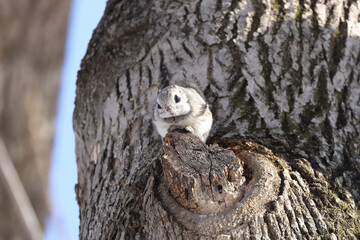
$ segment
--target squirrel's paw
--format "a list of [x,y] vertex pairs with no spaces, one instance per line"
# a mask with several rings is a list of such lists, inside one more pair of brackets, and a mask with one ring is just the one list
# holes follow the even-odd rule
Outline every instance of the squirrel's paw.
[[195,134],[195,129],[193,127],[189,126],[188,126],[184,128],[186,129],[184,130],[186,130],[194,134]]
[[174,125],[173,125],[168,128],[168,132],[173,131],[176,129],[178,129],[178,127]]

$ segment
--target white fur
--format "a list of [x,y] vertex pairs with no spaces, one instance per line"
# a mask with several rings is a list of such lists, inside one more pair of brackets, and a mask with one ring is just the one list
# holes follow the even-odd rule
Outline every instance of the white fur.
[[[153,121],[158,131],[162,138],[166,135],[170,128],[183,128],[191,132],[205,142],[209,134],[212,124],[212,115],[208,106],[203,98],[192,88],[184,88],[180,86],[175,85],[164,88],[158,95],[157,102],[154,111]],[[166,122],[166,118],[170,118],[173,117],[181,117],[184,119],[170,123]],[[181,99],[177,104],[175,100],[175,94]],[[207,106],[205,112],[204,110],[203,105]],[[158,103],[161,108],[158,108]]]

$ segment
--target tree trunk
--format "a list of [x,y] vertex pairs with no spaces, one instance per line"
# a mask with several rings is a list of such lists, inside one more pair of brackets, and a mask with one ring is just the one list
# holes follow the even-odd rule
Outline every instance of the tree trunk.
[[[79,180],[76,190],[80,211],[80,239],[299,239],[303,238],[354,239],[359,236],[360,164],[359,132],[360,126],[360,42],[359,3],[352,1],[265,1],[256,0],[234,1],[123,1],[109,0],[103,17],[94,33],[78,76],[74,124]],[[151,118],[158,90],[173,83],[195,83],[206,97],[214,117],[214,123],[207,146],[190,134],[177,131],[167,135],[163,144],[152,123]]]
[[[0,0],[0,146],[0,158],[16,168],[15,175],[19,176],[26,193],[28,197],[42,227],[45,225],[45,219],[48,212],[48,177],[51,155],[55,114],[56,114],[57,96],[60,80],[70,4],[69,0],[62,1],[48,0],[24,1],[14,0],[8,1]],[[9,172],[2,174],[0,170],[0,239],[30,239],[30,235],[26,232],[26,228],[22,225],[18,207],[23,207],[14,205],[14,200],[9,192],[19,190],[2,175],[15,176]]]

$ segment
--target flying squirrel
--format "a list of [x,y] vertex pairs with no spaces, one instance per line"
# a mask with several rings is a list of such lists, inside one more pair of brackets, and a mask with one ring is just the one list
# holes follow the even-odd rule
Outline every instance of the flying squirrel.
[[213,118],[208,105],[205,101],[195,89],[190,87],[183,87],[176,85],[165,87],[165,88],[158,93],[157,100],[153,115],[153,122],[162,138],[171,130],[177,128],[185,129],[197,136],[205,143],[212,125]]

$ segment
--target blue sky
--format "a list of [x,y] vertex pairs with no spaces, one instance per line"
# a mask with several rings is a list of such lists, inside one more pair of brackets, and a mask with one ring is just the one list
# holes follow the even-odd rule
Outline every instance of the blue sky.
[[59,95],[57,115],[50,176],[50,184],[49,188],[51,205],[51,212],[48,218],[45,234],[45,240],[67,240],[78,239],[79,211],[75,198],[74,186],[77,182],[77,171],[75,155],[75,146],[74,135],[72,125],[72,116],[74,108],[76,78],[80,65],[81,60],[85,54],[88,43],[94,30],[102,16],[105,9],[106,0],[73,0],[70,15],[64,62]]

